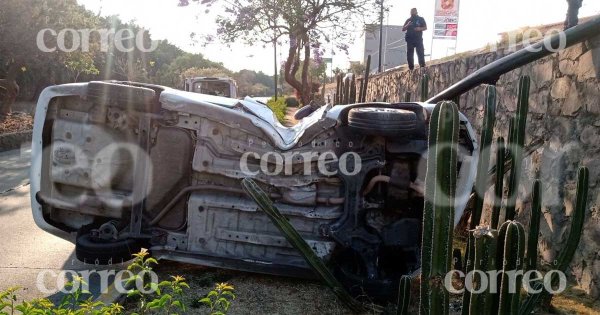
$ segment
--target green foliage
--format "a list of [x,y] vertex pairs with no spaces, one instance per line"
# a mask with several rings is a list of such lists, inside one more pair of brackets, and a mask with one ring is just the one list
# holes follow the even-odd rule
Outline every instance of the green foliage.
[[[500,274],[500,294],[492,294],[490,290],[481,293],[467,292],[463,295],[463,314],[515,314],[528,315],[543,301],[551,297],[550,293],[543,289],[544,283],[540,280],[533,284],[532,290],[541,292],[528,295],[521,304],[521,291],[511,292],[510,288],[520,288],[523,278],[519,271],[536,269],[537,261],[537,247],[542,204],[541,185],[539,181],[534,182],[529,235],[525,234],[525,230],[522,224],[512,220],[515,215],[514,206],[516,199],[528,109],[528,94],[530,83],[529,77],[522,77],[519,86],[519,102],[516,117],[511,118],[507,146],[501,136],[497,140],[498,145],[496,175],[491,223],[492,227],[480,226],[480,214],[483,197],[477,200],[473,214],[467,248],[466,274],[474,274],[472,287],[477,291],[482,280],[478,276],[489,271],[504,268]],[[434,240],[436,225],[447,226],[436,214],[438,202],[436,198],[440,189],[432,179],[444,162],[452,159],[441,159],[436,155],[432,156],[438,161],[431,161],[432,153],[430,148],[426,177],[422,256],[421,309],[422,314],[445,312],[433,308],[448,305],[447,301],[437,298],[438,303],[433,303],[436,296],[436,284],[440,282],[440,275],[436,276],[434,267],[441,248],[448,245],[435,244]],[[585,217],[589,186],[589,171],[584,167],[579,169],[575,209],[572,217],[571,228],[565,247],[560,253],[554,266],[557,271],[565,272],[572,260],[581,238]],[[488,87],[486,110],[481,142],[483,147],[488,147],[492,140],[495,106],[495,90]],[[505,158],[511,156],[511,167],[505,216],[506,220],[497,232],[503,196],[503,185]],[[481,153],[476,182],[478,193],[484,193],[487,189],[483,175],[491,174],[488,163],[491,153]],[[431,115],[429,147],[434,147],[440,133],[435,122],[441,122],[439,104]],[[558,274],[552,274],[551,286],[556,287],[559,279]],[[524,259],[527,243],[527,260]],[[473,269],[480,272],[472,273]],[[443,259],[437,259],[440,264]]]
[[[518,310],[520,301],[520,290],[522,283],[522,275],[516,275],[513,280],[509,275],[512,272],[523,270],[524,265],[525,241],[525,234],[523,225],[516,221],[507,221],[501,227],[499,233],[499,244],[496,258],[498,267],[501,263],[503,267],[500,290],[498,314],[516,314]],[[510,287],[514,285],[518,292],[510,292]]]
[[527,76],[522,76],[519,82],[519,86],[517,110],[516,116],[513,118],[514,122],[510,132],[509,133],[509,140],[508,149],[512,159],[511,167],[508,185],[508,196],[506,206],[506,220],[514,220],[516,212],[515,211],[516,201],[520,175],[522,158],[523,153],[522,149],[524,145],[527,119],[529,104],[530,78]]
[[[170,281],[152,282],[150,275],[153,266],[158,263],[155,259],[150,257],[147,249],[143,249],[138,253],[133,255],[135,260],[127,267],[133,276],[126,280],[125,287],[132,287],[137,282],[142,285],[144,292],[154,292],[150,294],[145,294],[141,290],[133,289],[128,292],[128,298],[137,298],[137,307],[129,314],[163,314],[167,315],[182,314],[186,312],[186,308],[182,301],[184,294],[184,290],[190,288],[183,277],[173,276]],[[65,295],[58,306],[46,299],[37,299],[19,303],[17,295],[19,288],[12,288],[0,293],[0,315],[16,314],[55,315],[118,315],[125,314],[125,309],[119,304],[114,304],[107,305],[102,302],[93,300],[91,293],[82,288],[88,287],[82,278],[76,277],[73,281],[66,284],[64,288],[72,292]],[[231,303],[227,302],[227,310]],[[226,297],[229,293],[223,293]]]
[[[581,167],[578,172],[578,178],[576,194],[576,201],[574,210],[571,221],[570,232],[564,247],[557,258],[557,263],[554,267],[561,272],[565,272],[573,258],[579,244],[582,235],[585,218],[589,188],[589,170],[585,167]],[[526,315],[530,314],[539,303],[551,295],[543,289],[540,293],[527,296],[523,304],[519,310],[519,314]],[[559,281],[557,274],[553,274],[551,283],[554,287]],[[533,289],[539,289],[543,284],[538,282]]]
[[452,236],[454,228],[454,202],[456,187],[458,139],[459,125],[458,108],[454,102],[441,102],[435,108],[430,120],[430,130],[429,149],[427,163],[427,173],[425,181],[425,199],[423,235],[421,298],[421,314],[449,314],[449,294],[441,281],[450,270],[452,255]]
[[293,97],[286,97],[285,100],[286,106],[291,107],[300,107],[301,104],[300,103],[297,98]]
[[[497,236],[497,232],[486,227],[479,226],[470,233],[473,246],[474,257],[473,261],[473,265],[471,269],[480,270],[484,272],[496,270],[497,266],[496,256]],[[482,284],[481,273],[474,273],[473,286],[474,292],[465,292],[465,296],[470,296],[469,301],[463,309],[469,314],[491,314],[495,304],[495,296],[488,290],[481,293],[475,293],[475,291],[480,290]]]
[[271,109],[276,117],[280,122],[284,122],[286,114],[287,109],[286,98],[282,97],[278,97],[277,99],[273,98],[272,98],[267,102],[267,106]]
[[[57,306],[47,299],[37,299],[19,302],[17,293],[21,288],[12,288],[0,293],[0,315],[14,314],[57,315],[114,315],[123,314],[124,308],[118,304],[105,305],[104,303],[93,301],[90,293],[82,288],[88,285],[80,278],[76,277],[73,281],[65,284],[65,289],[73,291],[65,296]],[[71,289],[76,288],[76,290]]]
[[232,285],[225,283],[220,283],[215,286],[215,289],[209,292],[206,297],[199,300],[199,302],[204,304],[210,308],[210,315],[224,315],[228,312],[231,305],[231,301],[235,299],[234,288]]

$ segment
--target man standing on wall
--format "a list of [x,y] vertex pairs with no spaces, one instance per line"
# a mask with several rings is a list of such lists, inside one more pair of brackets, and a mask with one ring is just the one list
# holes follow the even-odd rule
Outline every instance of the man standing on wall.
[[427,30],[427,25],[424,18],[420,17],[416,8],[411,9],[411,16],[405,23],[402,30],[406,33],[405,37],[407,45],[407,60],[410,70],[414,70],[414,53],[416,48],[416,50],[420,67],[425,67],[425,61],[423,39],[423,32]]

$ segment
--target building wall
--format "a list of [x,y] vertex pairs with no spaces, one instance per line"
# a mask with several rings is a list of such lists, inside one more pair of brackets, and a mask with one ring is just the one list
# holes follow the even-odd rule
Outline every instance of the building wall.
[[[394,25],[384,25],[383,36],[384,40],[383,44],[384,48],[383,69],[391,69],[406,63],[406,57],[407,53],[406,48],[405,34],[402,30],[402,26]],[[379,59],[379,40],[380,30],[379,25],[367,25],[365,31],[365,38],[364,61],[366,62],[368,56],[371,55],[372,59],[371,64],[371,72],[377,72]]]
[[[564,246],[570,225],[570,216],[574,208],[577,169],[582,164],[590,169],[590,190],[584,232],[570,271],[582,289],[593,296],[600,297],[600,99],[600,36],[592,40],[575,46],[513,71],[501,77],[497,85],[498,97],[497,122],[495,128],[495,137],[502,136],[507,138],[508,120],[515,115],[519,75],[529,75],[532,81],[526,143],[541,142],[541,146],[524,160],[518,205],[518,220],[528,225],[531,202],[530,190],[533,180],[538,177],[542,183],[544,201],[539,250],[543,263],[549,266]],[[403,99],[406,92],[410,92],[414,101],[419,93],[419,79],[425,71],[430,77],[429,89],[431,97],[474,71],[507,54],[506,50],[461,56],[457,59],[429,66],[425,69],[411,72],[404,69],[393,70],[371,77],[368,88],[367,100],[384,100],[397,102]],[[460,100],[460,107],[479,133],[483,118],[484,87],[479,87],[462,96]],[[483,219],[489,222],[489,204]]]

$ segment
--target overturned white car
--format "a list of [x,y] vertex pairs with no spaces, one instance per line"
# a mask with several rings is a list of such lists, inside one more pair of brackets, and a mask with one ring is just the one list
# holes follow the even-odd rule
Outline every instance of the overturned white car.
[[[372,103],[321,107],[290,129],[280,125],[266,106],[251,99],[239,100],[180,91],[163,87],[125,82],[90,82],[49,87],[40,96],[35,117],[31,179],[31,200],[35,221],[44,230],[75,242],[77,259],[91,263],[117,263],[128,259],[143,246],[150,248],[154,257],[210,266],[290,276],[313,277],[305,261],[242,189],[240,183],[243,178],[252,178],[270,195],[279,209],[319,256],[331,265],[337,277],[354,292],[367,292],[376,297],[396,290],[399,277],[419,267],[423,200],[421,184],[425,178],[428,116],[434,105],[414,103]],[[474,132],[465,117],[461,115],[458,189],[455,222],[461,216],[473,185],[478,152]]]

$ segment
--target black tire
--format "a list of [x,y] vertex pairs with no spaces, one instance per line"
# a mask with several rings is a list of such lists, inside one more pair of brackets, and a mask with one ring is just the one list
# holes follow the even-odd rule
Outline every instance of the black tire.
[[352,128],[362,133],[371,135],[394,136],[406,136],[411,135],[417,132],[419,128],[418,123],[418,118],[415,112],[407,110],[392,108],[363,107],[350,110],[348,117],[348,125]]
[[112,241],[97,240],[91,237],[88,232],[81,232],[77,234],[76,243],[76,258],[81,261],[87,264],[106,265],[117,264],[128,261],[132,259],[132,255],[139,252],[143,246],[142,242],[132,239]]

